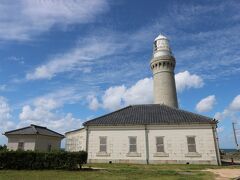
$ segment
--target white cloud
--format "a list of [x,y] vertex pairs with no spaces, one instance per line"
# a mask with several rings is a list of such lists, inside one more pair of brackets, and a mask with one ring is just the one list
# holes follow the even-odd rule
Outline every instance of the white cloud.
[[15,123],[12,120],[11,109],[8,103],[7,99],[1,96],[0,97],[0,134],[1,132],[0,137],[0,143],[4,142],[3,141],[3,136],[1,134],[8,130],[13,129],[15,127]]
[[153,82],[152,78],[145,78],[141,80],[140,80],[134,85],[128,89],[126,91],[124,95],[124,99],[127,105],[128,104],[137,104],[152,103],[153,101]]
[[98,100],[95,96],[91,95],[87,97],[88,105],[89,103],[89,108],[92,110],[97,110],[98,109],[100,105]]
[[240,95],[239,95],[235,97],[231,103],[229,107],[230,110],[235,111],[240,111]]
[[220,120],[228,119],[234,122],[240,123],[240,95],[237,95],[227,107],[221,112],[217,112],[214,117],[215,119]]
[[59,73],[67,72],[75,70],[81,71],[85,73],[91,72],[91,65],[95,64],[100,63],[101,58],[108,56],[115,53],[116,51],[120,51],[124,45],[116,43],[115,40],[105,37],[106,38],[98,37],[92,37],[88,38],[82,40],[76,47],[70,50],[64,54],[60,54],[56,55],[48,60],[48,62],[35,68],[35,70],[31,72],[26,74],[26,79],[28,80],[47,79],[51,79]]
[[30,124],[35,124],[43,126],[47,126],[49,128],[57,131],[63,133],[67,131],[81,127],[82,121],[79,119],[73,117],[71,113],[63,114],[59,114],[55,111],[47,109],[42,108],[42,107],[26,105],[22,108],[22,112],[19,115],[20,120],[21,120],[18,126],[20,127],[24,126],[28,126]]
[[133,104],[148,104],[153,102],[153,84],[152,78],[145,78],[141,80],[140,80],[135,84],[127,89],[124,85],[120,86],[111,87],[105,91],[105,93],[102,98],[103,106],[103,108],[111,110],[119,109],[118,108]]
[[70,24],[77,23],[77,24],[88,23],[94,21],[99,15],[108,10],[108,4],[106,0],[93,0],[89,1],[83,0],[67,0],[69,1],[61,0],[43,0],[21,0],[17,1],[0,1],[0,39],[9,40],[28,40],[33,36],[41,33],[46,31],[50,29],[54,26],[66,26]]
[[114,110],[119,108],[123,106],[124,102],[124,95],[126,91],[126,87],[124,86],[114,86],[116,87],[111,87],[106,90],[102,98],[103,106],[103,108],[111,110]]
[[227,109],[226,109],[222,112],[216,112],[214,116],[214,118],[221,121],[221,120],[226,119],[224,118],[231,114],[231,112]]
[[[94,110],[100,107],[106,109],[111,110],[115,110],[122,107],[133,104],[148,104],[153,103],[153,79],[151,78],[145,78],[136,82],[135,84],[128,88],[124,85],[111,87],[106,90],[101,98],[101,102],[99,102],[96,98],[95,96],[93,100],[98,103],[97,106],[94,106]],[[181,72],[177,74],[176,73],[175,79],[176,77],[176,84],[180,84],[177,86],[177,90],[182,92],[183,91],[187,89],[194,88],[198,88],[202,87],[203,83],[203,81],[200,76],[190,74],[188,71],[184,71],[186,72]],[[90,101],[89,101],[89,106],[94,102]],[[196,82],[188,82],[189,79]]]
[[192,88],[201,88],[204,84],[203,79],[199,76],[195,74],[191,74],[187,71],[183,71],[185,72],[181,72],[175,75],[176,85],[177,91],[180,92],[181,92],[187,89]]
[[218,133],[222,133],[224,131],[224,127],[222,125],[221,127],[217,127],[217,131]]
[[196,106],[196,110],[199,112],[206,112],[211,111],[213,107],[216,103],[216,99],[215,95],[211,95],[209,96],[205,98],[204,98],[198,102]]
[[7,101],[7,99],[1,96],[0,97],[0,128],[3,129],[7,129],[9,124],[12,124],[10,123],[11,115],[11,109]]
[[31,124],[36,124],[46,126],[50,128],[51,129],[56,130],[62,133],[76,128],[81,126],[82,121],[78,118],[74,118],[71,113],[61,113],[60,108],[64,106],[64,104],[69,104],[78,102],[81,98],[81,96],[77,95],[73,89],[69,88],[66,88],[61,90],[38,97],[32,100],[26,105],[23,106],[22,109],[21,113],[19,115],[20,123],[17,125],[20,127],[25,126]]
[[[124,85],[120,86],[116,86],[108,88],[104,93],[104,94],[101,98],[101,102],[99,102],[95,96],[92,100],[96,101],[97,103],[97,107],[95,105],[94,107],[99,108],[100,107],[109,110],[115,110],[128,105],[135,104],[148,104],[153,102],[153,93],[152,82],[153,84],[152,78],[145,78],[141,80],[140,80],[135,84],[128,88]],[[91,106],[92,101],[89,101],[89,106]]]

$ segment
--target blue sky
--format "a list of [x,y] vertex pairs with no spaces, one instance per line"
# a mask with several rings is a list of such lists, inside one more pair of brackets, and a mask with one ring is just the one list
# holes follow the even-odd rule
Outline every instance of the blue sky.
[[[33,124],[43,125],[63,133],[80,127],[82,122],[131,104],[153,103],[152,90],[152,75],[149,64],[152,54],[152,42],[160,32],[168,37],[177,63],[175,74],[180,108],[219,119],[218,130],[221,148],[234,148],[231,122],[240,122],[240,23],[240,4],[238,0],[220,1],[191,1],[129,0],[116,1],[112,0],[64,0],[23,0],[15,1],[1,0],[0,5],[0,132]],[[6,138],[0,135],[0,144],[6,143]]]

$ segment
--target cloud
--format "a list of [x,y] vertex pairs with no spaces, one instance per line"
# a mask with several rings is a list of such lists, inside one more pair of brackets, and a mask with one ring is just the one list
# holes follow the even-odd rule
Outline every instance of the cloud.
[[6,85],[2,84],[4,85],[0,85],[0,91],[5,91],[6,89]]
[[102,98],[102,103],[103,108],[110,110],[114,110],[119,108],[125,105],[124,99],[124,95],[126,92],[126,87],[122,85],[123,86],[117,86],[108,88],[105,92]]
[[[1,134],[3,133],[8,130],[13,129],[15,127],[15,123],[12,120],[11,109],[8,103],[7,99],[1,96],[0,97],[0,132]],[[0,142],[4,141],[2,140],[3,136],[1,135],[0,134]]]
[[221,127],[217,127],[217,131],[218,133],[222,133],[224,131],[224,127],[222,125]]
[[7,1],[0,1],[0,39],[7,40],[28,40],[32,38],[32,36],[37,35],[46,31],[50,29],[55,26],[60,26],[64,27],[70,24],[80,24],[93,22],[98,16],[108,10],[108,4],[106,0],[93,0],[89,1],[83,0],[67,0],[69,1],[61,0],[56,1],[54,0],[33,0],[20,0],[15,2]]
[[1,131],[4,130],[8,129],[14,125],[12,121],[11,123],[11,117],[12,119],[11,113],[11,109],[7,101],[7,99],[1,96],[0,97],[0,127]]
[[216,100],[215,95],[211,95],[209,96],[205,98],[204,98],[198,102],[196,106],[196,110],[201,113],[202,112],[206,112],[211,111],[213,107],[216,103]]
[[192,88],[199,88],[203,87],[204,83],[202,78],[199,76],[195,74],[191,74],[187,71],[183,71],[185,72],[180,72],[177,74],[175,76],[176,83],[176,87],[178,92],[181,92],[187,89]]
[[82,97],[82,95],[80,95],[74,87],[63,87],[62,89],[51,92],[42,96],[37,97],[29,102],[32,104],[39,107],[43,107],[45,109],[55,109],[61,107],[65,104],[73,104],[79,101]]
[[98,109],[100,105],[98,100],[95,96],[91,95],[90,94],[87,98],[88,104],[89,104],[89,108],[92,110],[97,110]]
[[237,95],[227,107],[221,112],[219,112],[215,113],[214,118],[218,119],[216,120],[221,120],[228,119],[232,121],[233,122],[235,122],[240,123],[240,95]]
[[22,108],[22,111],[19,116],[20,120],[21,120],[18,126],[20,127],[24,126],[28,126],[30,124],[35,124],[49,127],[49,128],[57,131],[63,133],[70,130],[74,129],[78,127],[81,127],[82,121],[79,119],[73,117],[71,113],[64,114],[64,115],[56,113],[56,112],[49,109],[45,109],[41,107],[35,106],[31,106],[27,105]]
[[77,118],[74,118],[71,113],[61,113],[60,108],[64,106],[66,104],[70,104],[78,102],[81,98],[79,95],[75,94],[74,90],[70,88],[66,88],[62,90],[61,90],[38,97],[32,100],[27,104],[23,106],[20,114],[19,115],[20,123],[17,125],[20,127],[25,126],[31,124],[36,124],[46,126],[50,128],[51,129],[56,130],[63,133],[64,132],[74,129],[81,126],[82,122],[82,120]]
[[76,47],[70,50],[64,54],[58,54],[48,60],[48,62],[35,68],[33,71],[26,74],[26,78],[27,80],[50,79],[60,73],[73,71],[76,70],[84,72],[82,73],[87,73],[91,72],[91,67],[96,64],[102,62],[99,60],[103,60],[103,58],[109,56],[113,54],[118,50],[119,51],[123,48],[121,44],[118,44],[115,40],[111,38],[93,37],[88,38],[80,40],[82,41]]
[[240,111],[240,95],[239,95],[235,97],[231,103],[229,107],[230,110],[235,111]]
[[[153,79],[151,78],[145,78],[138,81],[130,87],[126,87],[125,85],[117,86],[113,86],[106,89],[104,93],[101,97],[101,101],[99,102],[97,98],[95,96],[91,100],[93,101],[88,101],[90,107],[93,103],[95,100],[94,104],[95,104],[94,108],[89,108],[92,109],[103,108],[109,110],[115,110],[128,105],[137,104],[149,104],[153,103]],[[198,88],[202,87],[203,83],[203,81],[200,76],[194,75],[196,74],[191,74],[187,71],[183,72],[181,72],[177,74],[176,75],[176,84],[178,84],[177,89],[177,90],[182,92],[183,91],[187,89],[194,88]],[[190,80],[192,82],[189,82],[189,78]]]
[[152,78],[145,78],[136,82],[135,84],[128,88],[124,85],[118,86],[114,86],[107,89],[102,96],[100,103],[98,100],[95,96],[90,98],[88,102],[89,102],[89,106],[91,110],[92,109],[96,110],[97,108],[101,108],[109,110],[115,110],[128,105],[135,104],[148,104],[153,102],[153,93],[152,82],[153,84]]
[[9,61],[10,61],[14,63],[18,63],[23,65],[24,64],[25,64],[24,58],[22,57],[11,56],[6,59]]

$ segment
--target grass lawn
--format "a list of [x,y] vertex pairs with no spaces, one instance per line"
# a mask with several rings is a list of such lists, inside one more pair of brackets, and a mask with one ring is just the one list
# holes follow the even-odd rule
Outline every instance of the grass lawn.
[[[22,170],[16,171],[18,170],[0,170],[0,180],[48,180],[46,179],[53,180],[59,180],[92,179],[96,180],[100,179],[106,180],[131,179],[143,179],[147,180],[154,179],[169,180],[182,179],[192,179],[196,180],[205,179],[209,180],[214,179],[214,175],[209,172],[200,171],[209,168],[223,168],[218,166],[198,165],[166,165],[168,164],[160,165],[139,165],[117,164],[92,164],[89,166],[93,167],[106,168],[101,170],[83,171],[74,171],[52,170],[34,170],[30,171]],[[240,168],[240,167],[231,167],[234,168]]]

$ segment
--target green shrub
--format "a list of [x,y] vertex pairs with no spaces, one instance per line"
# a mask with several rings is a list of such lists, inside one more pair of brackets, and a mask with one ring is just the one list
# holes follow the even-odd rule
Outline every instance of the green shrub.
[[0,168],[3,169],[65,169],[72,170],[77,169],[87,162],[87,154],[85,151],[75,152],[66,152],[60,151],[46,152],[24,151],[1,151],[0,154]]

